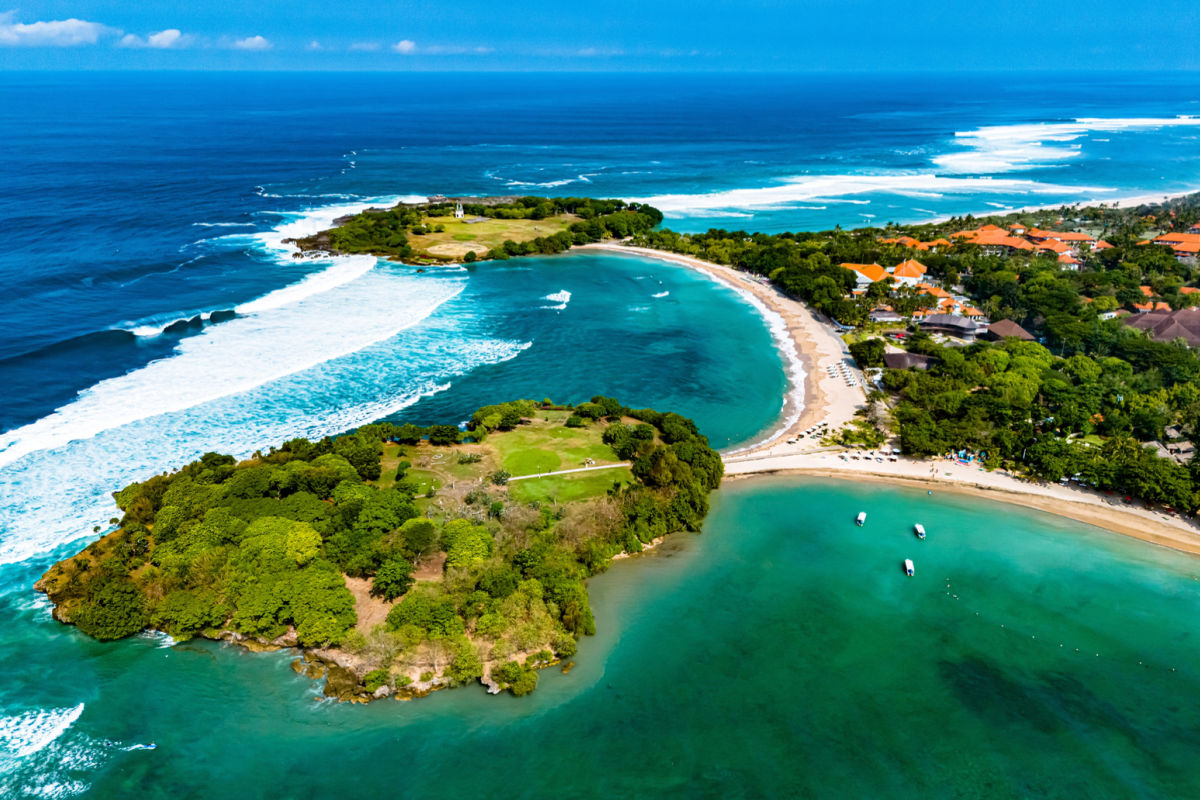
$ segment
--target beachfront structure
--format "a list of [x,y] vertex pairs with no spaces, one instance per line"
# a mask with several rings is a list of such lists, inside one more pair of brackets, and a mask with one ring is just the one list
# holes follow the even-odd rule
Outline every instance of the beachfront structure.
[[1170,342],[1180,338],[1190,347],[1200,347],[1200,308],[1193,307],[1172,311],[1167,303],[1158,303],[1156,308],[1143,310],[1139,307],[1144,304],[1135,304],[1139,313],[1126,318],[1125,323],[1135,328],[1146,331],[1150,338],[1160,342]]
[[978,332],[978,326],[971,318],[958,315],[941,313],[943,314],[930,314],[919,321],[920,330],[932,333],[939,333],[961,339],[966,342],[973,342]]
[[1036,338],[1015,322],[1009,319],[1004,319],[993,323],[987,327],[986,331],[982,334],[983,338],[995,341],[1001,341],[1008,338],[1014,338],[1026,341],[1032,341]]

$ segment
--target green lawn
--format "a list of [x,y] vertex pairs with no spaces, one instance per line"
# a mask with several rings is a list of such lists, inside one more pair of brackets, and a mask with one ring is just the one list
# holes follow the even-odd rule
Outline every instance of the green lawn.
[[562,475],[511,482],[508,487],[509,495],[520,502],[569,502],[606,494],[616,481],[626,485],[634,482],[630,468],[614,468],[614,469]]
[[581,218],[565,214],[540,220],[519,219],[515,220],[491,219],[476,223],[455,220],[452,216],[438,217],[428,217],[424,222],[429,225],[444,225],[444,232],[409,236],[408,240],[416,256],[429,255],[437,257],[460,259],[470,250],[481,256],[508,240],[523,242],[558,233]]
[[[496,451],[502,467],[513,475],[526,475],[584,466],[585,459],[594,459],[596,464],[617,463],[618,459],[612,449],[600,440],[604,424],[597,423],[581,428],[567,428],[561,424],[569,412],[544,412],[538,424],[521,426],[511,431],[495,434],[487,441]],[[543,418],[547,416],[551,417],[548,423]]]

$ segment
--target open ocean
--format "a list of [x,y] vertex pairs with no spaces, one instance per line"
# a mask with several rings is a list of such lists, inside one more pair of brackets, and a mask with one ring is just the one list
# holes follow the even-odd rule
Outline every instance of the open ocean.
[[[0,599],[0,795],[313,797],[346,785],[413,796],[784,796],[1200,796],[1197,719],[1197,562],[1055,519],[971,500],[918,511],[924,496],[808,481],[739,483],[722,490],[705,533],[593,581],[600,635],[581,646],[577,668],[521,702],[466,688],[410,704],[330,705],[287,667],[288,657],[145,638],[101,646],[54,622],[32,584],[49,563],[79,548],[115,511],[108,493],[132,480],[181,465],[209,449],[243,454],[296,435],[320,436],[380,418],[457,422],[481,403],[522,396],[577,401],[599,392],[692,415],[720,448],[752,442],[776,424],[788,378],[757,311],[738,295],[682,268],[623,255],[579,254],[420,272],[366,257],[297,261],[280,239],[320,229],[348,210],[431,193],[619,196],[654,203],[674,228],[815,229],[1200,190],[1200,75],[863,76],[0,73],[1,221],[10,235],[0,253]],[[919,545],[939,555],[913,582],[897,581],[895,556],[840,519],[864,503],[902,533],[915,513],[961,535]],[[968,595],[980,617],[1038,637],[1021,643],[966,616]],[[1040,649],[1044,640],[1101,652],[1090,660]],[[945,577],[970,585],[960,604],[941,594]]]

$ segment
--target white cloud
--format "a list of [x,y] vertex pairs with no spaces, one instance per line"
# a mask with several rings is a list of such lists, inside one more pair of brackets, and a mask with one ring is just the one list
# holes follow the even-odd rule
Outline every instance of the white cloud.
[[356,52],[374,52],[379,50],[381,46],[378,42],[356,42],[349,45],[349,50]]
[[319,51],[323,49],[321,43],[316,40],[312,40],[306,47],[307,50],[312,51]]
[[398,42],[392,46],[392,50],[398,53],[405,54],[413,54],[416,50],[416,45],[414,41],[405,39]]
[[127,34],[120,40],[119,45],[123,47],[133,48],[176,49],[187,47],[192,43],[193,37],[183,34],[177,29],[167,29],[156,33],[151,34],[144,39],[133,34]]
[[101,38],[112,35],[118,35],[122,32],[102,24],[73,18],[61,20],[20,23],[14,21],[15,12],[0,13],[0,46],[74,46],[97,43]]
[[576,55],[582,57],[611,57],[624,55],[624,50],[608,48],[586,47],[576,51]]
[[255,51],[259,51],[271,49],[273,45],[269,40],[260,35],[253,36],[234,41],[232,46],[236,49]]

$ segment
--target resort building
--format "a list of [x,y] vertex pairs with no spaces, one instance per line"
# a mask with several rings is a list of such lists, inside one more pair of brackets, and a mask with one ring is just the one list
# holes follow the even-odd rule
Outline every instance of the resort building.
[[933,313],[920,320],[919,326],[922,331],[933,333],[938,333],[961,339],[966,342],[974,342],[978,331],[978,325],[970,318],[958,315],[942,313]]
[[1148,309],[1125,319],[1126,324],[1147,332],[1151,339],[1161,342],[1170,342],[1180,338],[1190,347],[1200,347],[1200,308],[1193,307],[1172,311],[1167,303],[1159,303],[1160,308]]
[[897,283],[915,287],[924,277],[927,272],[927,267],[915,260],[909,259],[888,270],[893,278]]
[[856,282],[861,287],[889,278],[889,274],[879,264],[862,264],[844,263],[839,265],[856,273]]
[[903,319],[891,306],[878,306],[869,313],[869,317],[873,322],[882,323],[901,323]]
[[1004,319],[993,323],[987,327],[986,331],[982,334],[982,338],[994,341],[1001,341],[1008,338],[1014,338],[1026,341],[1034,341],[1034,336],[1012,320]]

